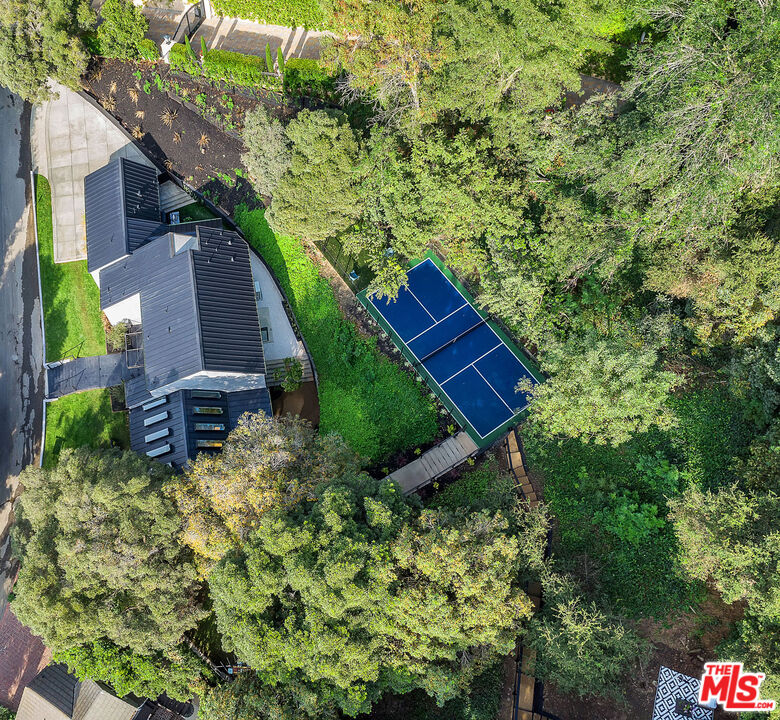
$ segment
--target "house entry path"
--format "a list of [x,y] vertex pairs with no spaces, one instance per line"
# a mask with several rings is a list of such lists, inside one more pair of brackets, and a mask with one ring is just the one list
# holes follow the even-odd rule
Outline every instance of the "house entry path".
[[66,361],[48,364],[46,368],[48,383],[47,399],[55,399],[73,393],[87,390],[107,388],[118,385],[141,372],[142,368],[128,368],[125,353],[121,352],[104,355],[81,357]]
[[[86,259],[86,241],[84,195],[84,177],[109,163],[113,159],[120,156],[148,165],[152,165],[139,149],[107,118],[77,93],[59,84],[54,84],[53,89],[58,97],[32,107],[31,140],[34,171],[47,177],[51,185],[52,197],[54,252],[55,263]],[[117,88],[118,93],[125,93],[127,88]]]

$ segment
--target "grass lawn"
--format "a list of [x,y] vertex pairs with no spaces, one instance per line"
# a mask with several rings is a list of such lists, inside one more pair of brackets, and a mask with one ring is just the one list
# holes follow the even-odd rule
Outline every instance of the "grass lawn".
[[52,207],[50,184],[44,176],[36,175],[36,196],[39,248],[46,342],[46,361],[51,362],[72,354],[81,356],[105,354],[105,335],[102,323],[99,301],[99,289],[88,272],[86,260],[55,264],[53,250]]
[[299,240],[274,234],[266,223],[263,209],[249,211],[240,207],[236,212],[236,220],[250,242],[264,257],[274,271],[287,295],[312,355],[319,374],[320,431],[339,433],[354,450],[367,459],[378,462],[397,451],[421,445],[432,439],[437,431],[437,412],[434,404],[409,375],[392,363],[377,350],[375,341],[364,339],[342,314],[329,282],[320,276],[316,267],[307,256]]
[[112,413],[109,390],[90,390],[66,396],[47,404],[46,415],[46,430],[44,460],[43,466],[47,468],[55,465],[62,449],[88,446],[95,448],[115,445],[124,448],[129,448],[129,432],[126,413]]

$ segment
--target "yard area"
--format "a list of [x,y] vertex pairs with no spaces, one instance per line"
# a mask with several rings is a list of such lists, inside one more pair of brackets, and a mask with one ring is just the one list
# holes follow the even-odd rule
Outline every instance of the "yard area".
[[129,431],[126,414],[112,412],[109,390],[90,390],[66,396],[46,405],[46,435],[43,467],[48,468],[55,466],[61,450],[68,448],[77,448],[86,446],[95,448],[116,446],[124,448],[129,448]]
[[88,271],[86,260],[55,264],[53,250],[52,207],[51,191],[48,180],[43,175],[37,175],[35,185],[42,295],[46,340],[46,361],[50,362],[62,359],[68,355],[86,356],[106,353],[105,334],[101,319],[98,288]]
[[239,207],[234,217],[252,246],[260,252],[275,272],[287,295],[318,369],[320,384],[321,432],[338,432],[355,451],[371,462],[378,462],[403,449],[424,445],[435,437],[438,431],[438,409],[424,387],[378,351],[375,339],[362,337],[351,322],[344,318],[329,281],[321,276],[297,239],[275,235],[265,221],[263,209],[249,210]]
[[[35,185],[42,295],[46,342],[46,362],[52,362],[70,355],[84,356],[105,354],[106,346],[99,301],[99,290],[87,269],[87,260],[60,264],[54,263],[51,194],[49,182],[43,175],[37,175]],[[66,448],[119,446],[125,448],[129,447],[129,432],[125,413],[112,413],[109,390],[91,390],[66,396],[46,405],[46,432],[43,464],[45,468],[55,465],[61,451]]]

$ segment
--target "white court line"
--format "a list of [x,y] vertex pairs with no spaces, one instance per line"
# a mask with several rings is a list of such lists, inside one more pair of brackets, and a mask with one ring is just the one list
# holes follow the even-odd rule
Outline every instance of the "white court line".
[[413,341],[433,328],[454,314],[468,305],[468,303],[463,303],[465,304],[450,313],[441,320],[436,322],[425,330],[424,330],[414,337],[407,341],[406,340],[407,344]]
[[[513,413],[511,417],[500,422],[500,423],[485,434],[480,433],[469,419],[465,412],[460,407],[449,395],[443,387],[443,383],[439,383],[423,365],[415,353],[411,349],[406,342],[401,339],[401,342],[404,342],[410,354],[415,358],[421,369],[425,371],[434,383],[438,386],[441,391],[458,411],[469,423],[472,429],[483,439],[487,437],[498,429],[516,415],[522,412],[528,407],[530,403],[526,403],[517,413]],[[430,258],[426,258],[422,263],[420,263],[411,270],[410,273],[420,266],[425,262],[430,262],[442,275],[445,279],[458,293],[464,300],[465,304],[470,304],[469,302],[456,286],[452,282]],[[382,312],[378,305],[372,300],[370,301],[377,311],[385,320],[394,333],[400,338],[397,331],[393,325]],[[535,378],[533,375],[528,369],[522,361],[510,350],[512,354],[526,371],[531,378]],[[505,345],[504,341],[498,336],[490,325],[486,322],[485,324],[489,327],[499,341],[498,348],[501,345]],[[422,307],[422,303],[412,294]],[[426,313],[433,318],[433,317],[426,309]],[[494,351],[497,348],[493,348],[490,352]],[[460,372],[461,372],[467,368],[464,367]],[[479,358],[473,362],[477,362],[480,358]]]
[[472,366],[474,369],[491,389],[501,401],[507,408],[510,412],[512,416],[515,414],[514,410],[507,404],[503,398],[495,389],[492,385],[479,370],[472,362]]
[[499,344],[470,363],[462,368],[457,372],[445,380],[440,383],[442,385],[447,382],[448,382],[462,372],[472,366],[477,362],[500,347],[502,346]]
[[436,325],[436,318],[429,312],[425,306],[416,296],[407,285],[407,291],[409,292],[425,311],[434,322]]

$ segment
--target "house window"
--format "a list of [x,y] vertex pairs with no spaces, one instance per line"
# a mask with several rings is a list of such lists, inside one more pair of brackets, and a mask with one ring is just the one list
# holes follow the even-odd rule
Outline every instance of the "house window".
[[195,431],[205,431],[216,432],[225,431],[225,425],[222,423],[195,423]]
[[262,341],[267,343],[270,342],[269,328],[266,326],[262,327],[261,328],[261,333]]
[[208,399],[217,399],[221,397],[221,393],[219,391],[199,390],[194,390],[190,393],[193,398]]
[[223,442],[219,440],[197,440],[196,443],[197,448],[206,449],[218,449],[223,446]]
[[223,415],[223,409],[219,407],[201,406],[196,406],[192,409],[194,414],[215,415]]

